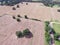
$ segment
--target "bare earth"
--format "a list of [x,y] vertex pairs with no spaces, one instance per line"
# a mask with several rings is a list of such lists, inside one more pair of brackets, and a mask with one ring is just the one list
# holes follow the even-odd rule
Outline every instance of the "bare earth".
[[[21,21],[22,22],[18,22],[11,17],[13,16],[8,16],[10,15],[6,16],[8,15],[1,17],[0,20],[0,45],[44,45],[44,26],[43,22],[35,21],[27,19],[22,18]],[[17,38],[15,33],[17,33],[15,32],[19,30],[22,31],[27,28],[31,30],[30,31],[33,33],[33,37],[31,38],[24,38],[26,37],[22,38]]]

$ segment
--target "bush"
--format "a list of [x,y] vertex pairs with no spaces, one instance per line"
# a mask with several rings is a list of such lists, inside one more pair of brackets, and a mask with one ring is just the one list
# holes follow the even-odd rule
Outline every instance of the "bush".
[[17,17],[22,17],[19,15],[17,15]]
[[27,15],[25,15],[25,19],[28,19]]
[[45,26],[45,31],[48,32],[49,32],[50,28],[49,26]]
[[11,9],[16,10],[16,8],[14,7]]
[[23,33],[25,36],[30,34],[30,33],[29,29],[25,29],[23,32]]
[[45,21],[46,26],[47,26],[51,23],[49,21]]
[[19,8],[19,5],[17,5],[17,8]]
[[17,20],[19,23],[21,21],[18,17]]
[[26,29],[23,31],[23,35],[27,38],[29,38],[33,37],[33,34],[28,30],[30,29]]
[[16,19],[14,15],[13,18],[14,19]]
[[51,39],[50,34],[47,32],[45,32],[45,38],[48,43],[49,43],[49,42]]
[[16,35],[18,38],[23,37],[23,33],[20,31],[16,31]]
[[28,5],[28,3],[25,4]]

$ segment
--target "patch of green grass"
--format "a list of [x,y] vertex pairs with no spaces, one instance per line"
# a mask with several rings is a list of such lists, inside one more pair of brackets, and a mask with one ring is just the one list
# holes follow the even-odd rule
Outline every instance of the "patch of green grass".
[[55,24],[54,22],[53,27],[56,33],[60,33],[60,24]]
[[49,45],[47,41],[46,40],[45,38],[45,45]]
[[55,41],[55,45],[60,45],[60,41]]

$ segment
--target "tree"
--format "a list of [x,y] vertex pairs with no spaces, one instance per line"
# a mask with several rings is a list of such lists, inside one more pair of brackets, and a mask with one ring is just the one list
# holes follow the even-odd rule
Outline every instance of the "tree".
[[45,23],[47,26],[51,23],[49,21],[45,21]]
[[26,36],[30,34],[30,33],[29,29],[25,29],[23,32],[24,35]]
[[23,33],[20,31],[16,31],[16,36],[19,38],[23,37]]
[[28,19],[27,15],[25,15],[25,18]]
[[26,38],[30,38],[34,36],[33,35],[29,30],[30,29],[25,29],[23,32],[23,33]]

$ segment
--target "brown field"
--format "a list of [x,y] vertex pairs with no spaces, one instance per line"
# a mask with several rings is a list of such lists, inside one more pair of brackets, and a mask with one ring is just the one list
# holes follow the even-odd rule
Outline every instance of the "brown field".
[[[24,17],[24,15],[26,15],[31,18],[34,18],[39,19],[44,21],[47,20],[55,19],[60,21],[59,18],[60,20],[60,13],[56,11],[58,10],[56,9],[60,9],[60,8],[52,8],[44,6],[42,3],[34,3],[28,2],[30,3],[26,2],[23,2],[23,4],[19,3],[20,8],[17,8],[16,6],[17,5],[13,6],[4,6],[0,6],[0,15],[7,15],[5,14],[12,15],[18,15],[19,14]],[[15,7],[16,8],[16,10],[12,10],[13,7]],[[25,4],[28,3],[28,5]],[[58,17],[58,18],[57,19],[57,17]]]
[[[44,6],[42,3],[34,3],[28,2],[30,3],[26,2],[23,2],[23,4],[19,3],[20,8],[17,8],[16,6],[17,5],[13,6],[4,6],[0,6],[0,45],[44,45],[44,23],[42,22],[37,21],[33,21],[28,19],[21,18],[21,22],[17,22],[16,20],[12,19],[12,15],[13,15],[17,16],[18,14],[22,16],[23,18],[25,14],[26,15],[30,18],[33,18],[38,19],[44,21],[48,20],[49,22],[51,19],[58,20],[60,21],[59,18],[60,20],[60,12],[57,12],[57,9],[60,9],[60,8],[53,8]],[[31,29],[30,30],[33,34],[33,38],[28,39],[30,38],[26,38],[24,37],[25,38],[20,38],[18,39],[15,34],[15,33],[17,30],[21,30],[21,31],[27,28]],[[13,7],[15,7],[16,8],[16,10],[12,10]],[[28,3],[28,5],[25,4]],[[5,15],[5,16],[4,17],[4,15]],[[2,17],[1,18],[1,16],[2,16]]]
[[[21,22],[18,22],[12,18],[12,17],[8,15],[7,17],[7,15],[0,18],[0,45],[44,45],[44,26],[43,22],[35,21],[27,19],[21,18]],[[27,28],[31,30],[30,31],[33,33],[33,37],[31,38],[27,38],[25,37],[21,38],[17,38],[15,33],[17,33],[15,32],[19,30],[22,31]]]
[[[0,6],[0,15],[7,15],[5,14],[12,15],[18,15],[19,14],[24,17],[24,15],[26,15],[31,18],[34,18],[39,19],[45,21],[46,20],[50,20],[52,18],[51,15],[51,8],[49,7],[44,6],[42,3],[33,3],[29,2],[27,6],[25,1],[24,3],[23,1],[23,4],[19,3],[20,8],[17,8],[16,6],[17,5],[13,6],[4,6]],[[15,7],[16,8],[16,10],[12,10],[13,7]]]
[[[0,6],[0,15],[7,15],[5,14],[12,15],[18,15],[19,14],[24,17],[24,15],[26,15],[31,18],[34,18],[39,19],[44,21],[48,20],[55,19],[60,21],[59,18],[60,20],[60,13],[56,11],[58,10],[56,9],[60,9],[60,8],[52,8],[44,6],[42,3],[37,3],[27,2],[23,2],[23,4],[19,3],[19,7],[21,8],[17,8],[16,6],[15,4],[15,6]],[[12,10],[13,7],[15,7],[16,9],[17,10]],[[25,4],[28,3],[28,5]],[[57,17],[58,17],[58,18],[57,19]]]

